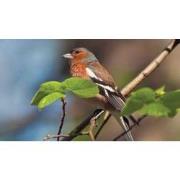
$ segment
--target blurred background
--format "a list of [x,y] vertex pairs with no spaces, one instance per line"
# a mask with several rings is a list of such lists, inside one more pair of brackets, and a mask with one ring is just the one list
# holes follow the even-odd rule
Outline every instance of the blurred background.
[[[89,40],[84,39],[78,40],[31,40],[0,40],[0,118],[0,140],[25,141],[29,140],[32,141],[36,140],[41,141],[48,134],[56,134],[58,130],[61,113],[61,104],[58,102],[40,111],[35,107],[30,105],[31,99],[41,83],[52,80],[62,81],[70,76],[69,71],[68,61],[62,58],[62,54],[66,53],[76,47],[85,47],[93,51],[100,61],[112,74],[115,80],[120,88],[124,86],[130,81],[162,51],[166,47],[170,40],[111,40],[97,40],[99,39]],[[180,115],[171,119],[159,118],[148,118],[143,121],[139,127],[134,128],[132,132],[136,140],[180,140]],[[167,58],[155,72],[154,72],[137,87],[148,86],[154,88],[158,88],[164,84],[167,90],[172,90],[180,88],[180,47],[177,47]],[[63,129],[63,133],[66,134],[72,130],[76,125],[93,111],[96,107],[92,107],[83,100],[70,95],[67,100],[66,115],[65,123]],[[120,133],[121,129],[114,119],[111,118],[99,136],[97,140],[110,140]],[[74,140],[89,140],[87,136],[80,136]]]

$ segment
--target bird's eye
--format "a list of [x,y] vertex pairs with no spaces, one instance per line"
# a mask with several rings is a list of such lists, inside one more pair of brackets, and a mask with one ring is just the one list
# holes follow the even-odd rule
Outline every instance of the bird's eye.
[[81,51],[77,50],[76,49],[75,54],[79,54],[80,52]]

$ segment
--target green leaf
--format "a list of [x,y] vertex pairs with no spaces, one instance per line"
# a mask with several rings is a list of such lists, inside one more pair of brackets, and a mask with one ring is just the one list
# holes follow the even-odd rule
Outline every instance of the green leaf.
[[161,102],[166,105],[168,108],[172,109],[176,109],[180,108],[180,90],[175,90],[177,91],[172,91],[167,93],[159,99],[161,100],[159,101],[163,101]]
[[41,99],[49,94],[56,92],[58,92],[64,94],[65,90],[65,88],[62,84],[61,82],[55,81],[48,81],[50,82],[46,82],[42,84],[41,85],[39,89],[34,96],[31,101],[31,104],[34,105],[38,105]]
[[31,105],[38,105],[41,99],[49,94],[44,91],[40,91],[40,88],[33,97],[31,101]]
[[137,99],[138,100],[144,102],[142,103],[146,103],[153,102],[155,99],[155,93],[153,89],[146,87],[144,88],[142,88],[132,93],[133,98]]
[[155,92],[150,88],[142,88],[132,93],[131,95],[127,100],[126,104],[121,113],[123,115],[127,115],[131,114],[136,111],[143,107],[144,105],[149,103],[155,101]]
[[148,104],[143,107],[140,111],[140,113],[144,114],[145,115],[153,116],[158,117],[168,117],[170,112],[170,109],[163,105],[162,103],[158,102],[154,102],[149,104]]
[[143,103],[140,101],[134,98],[129,98],[131,99],[128,99],[126,104],[122,110],[121,113],[121,115],[129,115],[143,107]]
[[63,84],[67,89],[68,90],[74,93],[74,94],[84,98],[88,98],[95,97],[99,92],[98,86],[96,84],[89,80],[82,79],[82,78],[73,77],[71,78],[70,78],[64,81]]
[[163,86],[161,87],[156,90],[155,91],[155,92],[158,97],[162,96],[166,93],[165,90],[165,86]]
[[38,108],[41,109],[42,109],[58,100],[65,97],[65,95],[61,93],[57,92],[53,93],[52,93],[42,98],[38,104]]
[[167,93],[159,99],[159,101],[171,110],[169,114],[169,117],[172,117],[176,115],[178,111],[178,108],[180,108],[180,90],[174,90],[176,91],[172,91]]
[[174,117],[177,113],[178,111],[174,109],[170,109],[170,111],[168,115],[170,117]]
[[50,82],[46,82],[42,84],[41,83],[40,90],[43,91],[44,91],[48,93],[57,92],[65,93],[63,92],[65,92],[65,88],[61,82],[55,81],[48,81]]

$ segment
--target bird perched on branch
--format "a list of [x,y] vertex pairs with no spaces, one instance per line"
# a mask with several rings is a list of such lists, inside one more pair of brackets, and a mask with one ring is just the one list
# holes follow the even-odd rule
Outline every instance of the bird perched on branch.
[[[69,53],[62,56],[70,60],[70,72],[73,77],[78,77],[91,80],[98,85],[99,89],[99,93],[95,99],[104,109],[110,111],[112,115],[116,118],[124,130],[127,131],[129,127],[129,120],[133,120],[134,121],[133,117],[129,118],[130,117],[124,117],[120,116],[120,112],[125,104],[125,99],[120,92],[117,87],[113,78],[110,73],[106,70],[106,68],[102,66],[94,54],[87,49],[85,48],[75,48]],[[127,133],[127,139],[129,140],[133,140],[133,136],[129,130]]]

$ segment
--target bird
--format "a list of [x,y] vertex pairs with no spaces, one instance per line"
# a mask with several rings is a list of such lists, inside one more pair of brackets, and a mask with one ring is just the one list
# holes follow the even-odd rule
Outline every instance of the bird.
[[70,73],[72,77],[78,77],[84,79],[90,80],[98,86],[99,90],[99,94],[92,100],[97,102],[104,110],[105,110],[109,111],[117,120],[123,129],[123,130],[127,131],[126,135],[126,139],[131,141],[135,140],[134,139],[130,130],[129,132],[128,130],[130,125],[130,120],[135,121],[135,119],[131,116],[129,117],[121,116],[120,113],[122,109],[125,105],[125,97],[121,94],[119,89],[116,84],[112,76],[109,72],[100,62],[97,58],[91,51],[86,48],[82,47],[78,48],[75,48],[68,53],[64,54],[63,57],[69,60],[70,66]]

